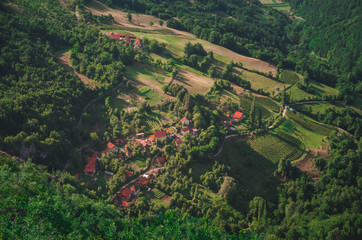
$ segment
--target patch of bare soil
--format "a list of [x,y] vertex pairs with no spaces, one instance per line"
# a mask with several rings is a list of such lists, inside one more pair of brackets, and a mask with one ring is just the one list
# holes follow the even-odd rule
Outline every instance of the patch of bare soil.
[[170,203],[170,201],[171,197],[166,195],[164,196],[160,199],[160,200],[168,204]]
[[319,180],[320,173],[318,169],[317,170],[313,161],[315,158],[319,156],[326,159],[330,158],[328,151],[329,145],[324,145],[326,146],[321,146],[319,150],[317,149],[309,149],[306,155],[299,161],[295,163],[295,166],[305,173],[310,176],[313,181],[315,181]]
[[92,89],[96,89],[94,88],[99,87],[99,84],[94,80],[87,77],[86,76],[75,71],[74,70],[71,65],[70,59],[70,55],[69,53],[57,52],[55,55],[55,56],[58,60],[59,63],[69,72],[78,76],[83,83],[89,88]]

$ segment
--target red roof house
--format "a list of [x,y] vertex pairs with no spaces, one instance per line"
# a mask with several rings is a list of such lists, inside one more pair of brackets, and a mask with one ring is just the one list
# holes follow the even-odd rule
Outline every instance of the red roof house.
[[114,39],[116,40],[120,40],[124,37],[126,37],[126,34],[124,33],[114,34],[112,31],[109,36]]
[[111,150],[112,149],[116,146],[112,143],[110,141],[109,143],[108,141],[107,148]]
[[149,183],[148,179],[145,177],[143,177],[139,179],[138,183],[143,186],[147,184],[148,183]]
[[125,173],[129,176],[132,176],[133,175],[133,171],[128,171]]
[[119,196],[122,198],[125,198],[127,202],[130,198],[132,193],[130,189],[129,188],[125,188],[125,189],[119,192]]
[[182,135],[186,133],[189,133],[190,131],[190,129],[188,128],[183,128],[182,130],[181,128],[181,133]]
[[96,166],[95,165],[94,163],[87,163],[86,167],[85,165],[84,173],[87,175],[94,175]]
[[162,139],[166,137],[166,132],[164,131],[157,131],[159,132],[155,132],[152,136],[151,134],[151,139],[153,140],[157,138]]
[[124,201],[122,201],[122,207],[126,208],[125,209],[129,207],[129,203]]
[[180,145],[181,143],[182,145],[182,140],[180,139],[178,139],[175,141],[176,147]]
[[239,120],[243,119],[244,116],[242,112],[236,111],[233,116],[233,117],[235,120]]
[[185,117],[183,117],[179,122],[184,125],[189,125],[190,121],[191,120],[189,120]]

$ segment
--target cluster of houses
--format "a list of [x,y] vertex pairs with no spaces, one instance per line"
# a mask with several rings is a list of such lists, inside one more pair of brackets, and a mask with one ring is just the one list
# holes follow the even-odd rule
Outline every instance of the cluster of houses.
[[149,181],[149,178],[153,176],[150,176],[145,174],[139,178],[136,182],[135,184],[130,187],[126,187],[121,190],[117,192],[116,197],[114,203],[117,206],[121,206],[125,209],[129,207],[129,203],[131,202],[135,202],[137,200],[139,192],[148,185]]
[[231,126],[236,122],[238,122],[243,119],[245,115],[244,115],[242,111],[236,111],[232,116],[229,114],[228,113],[226,117],[224,116],[221,117],[221,120],[223,123],[227,128],[227,130],[234,130],[236,129]]
[[115,34],[112,31],[109,35],[111,38],[120,41],[124,41],[126,43],[134,43],[134,49],[138,50],[144,47],[144,45],[141,39],[140,38],[136,38],[134,35],[130,34],[121,33]]

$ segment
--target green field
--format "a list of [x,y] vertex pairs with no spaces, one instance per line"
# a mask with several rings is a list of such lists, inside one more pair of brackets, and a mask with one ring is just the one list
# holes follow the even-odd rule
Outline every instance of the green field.
[[311,81],[312,86],[311,90],[313,91],[309,93],[299,88],[295,85],[290,88],[287,92],[292,95],[293,100],[296,101],[313,99],[316,96],[322,97],[323,96],[329,96],[334,95],[335,97],[339,93],[338,89],[334,88],[331,87],[324,84],[313,81]]
[[153,188],[151,192],[153,196],[157,199],[160,199],[166,195],[166,194],[159,190],[160,189],[154,188]]
[[251,88],[255,90],[262,89],[263,89],[263,91],[271,93],[274,92],[276,93],[278,91],[274,88],[278,87],[280,89],[284,89],[285,86],[286,88],[291,85],[283,83],[282,83],[256,73],[247,71],[243,71],[242,73],[242,77],[251,82]]
[[294,72],[289,70],[283,70],[280,74],[280,78],[283,83],[292,84],[290,85],[297,83],[300,79],[300,78],[297,73]]
[[141,168],[145,168],[147,167],[146,163],[146,159],[142,157],[136,156],[132,161],[137,167]]

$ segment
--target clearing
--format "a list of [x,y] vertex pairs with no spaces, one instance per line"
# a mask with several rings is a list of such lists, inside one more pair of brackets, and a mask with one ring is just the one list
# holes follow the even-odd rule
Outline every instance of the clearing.
[[99,86],[101,85],[94,80],[89,78],[84,75],[77,72],[72,68],[70,59],[70,55],[69,51],[65,52],[66,51],[59,51],[57,52],[56,52],[55,56],[58,60],[61,65],[69,72],[79,77],[80,80],[89,88],[93,90],[94,89],[97,87],[101,87]]

